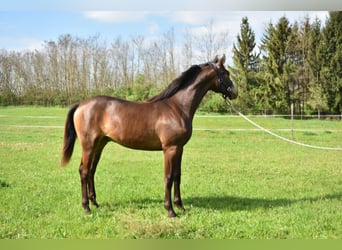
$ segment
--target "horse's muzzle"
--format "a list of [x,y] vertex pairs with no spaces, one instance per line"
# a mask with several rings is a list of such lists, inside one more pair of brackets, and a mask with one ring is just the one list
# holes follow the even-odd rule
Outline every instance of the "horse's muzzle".
[[230,100],[236,99],[238,96],[238,90],[236,86],[231,82],[231,84],[227,89],[228,94],[227,95]]

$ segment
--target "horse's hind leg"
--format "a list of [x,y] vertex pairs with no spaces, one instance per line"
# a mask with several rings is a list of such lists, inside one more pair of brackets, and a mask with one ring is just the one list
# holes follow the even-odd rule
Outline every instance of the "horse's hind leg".
[[82,205],[84,209],[86,214],[90,214],[89,202],[88,193],[88,187],[89,173],[90,157],[91,153],[89,151],[85,151],[83,148],[81,164],[80,165],[79,170],[81,182],[82,198]]
[[100,157],[100,155],[95,154],[93,157],[90,171],[88,179],[88,184],[89,198],[93,205],[97,207],[99,206],[96,200],[96,195],[94,179],[96,169],[98,161],[99,161]]
[[88,181],[88,185],[89,197],[90,200],[94,206],[99,207],[98,202],[97,204],[96,198],[95,183],[94,179],[97,166],[98,163],[100,159],[102,151],[108,140],[104,138],[96,144],[95,151],[93,155],[92,154],[92,159],[90,169]]

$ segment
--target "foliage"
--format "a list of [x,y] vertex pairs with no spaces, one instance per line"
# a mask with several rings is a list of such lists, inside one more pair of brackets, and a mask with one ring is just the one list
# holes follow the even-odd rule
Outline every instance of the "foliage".
[[239,90],[239,94],[242,98],[238,98],[238,103],[239,109],[244,112],[251,108],[255,105],[255,100],[253,97],[253,93],[257,86],[258,86],[258,82],[256,80],[255,73],[259,70],[258,66],[259,60],[259,56],[255,52],[255,46],[256,46],[254,33],[249,25],[248,18],[244,17],[241,24],[240,35],[237,35],[237,45],[234,44],[233,49],[233,59],[235,67],[231,68],[233,79],[238,86]]
[[311,92],[312,94],[310,99],[307,104],[315,110],[317,110],[318,117],[320,120],[320,115],[321,111],[326,109],[328,108],[327,104],[327,100],[326,96],[322,94],[323,92],[321,85],[317,84],[316,84],[312,86]]
[[322,32],[323,37],[321,45],[321,54],[322,66],[321,75],[322,85],[325,93],[327,97],[327,103],[330,111],[340,112],[342,108],[342,42],[342,11],[336,12],[330,12],[330,18],[328,19]]
[[269,104],[273,107],[279,112],[282,113],[286,112],[287,106],[289,105],[287,99],[289,94],[288,81],[289,74],[288,67],[291,66],[290,61],[289,53],[287,53],[290,47],[287,45],[289,45],[291,30],[288,19],[284,16],[278,22],[275,26],[271,23],[269,25],[262,41],[262,51],[264,52],[263,59],[265,63],[265,70],[268,74],[267,77],[271,80],[270,84],[271,88],[265,88],[271,91],[271,93],[264,93],[269,97],[273,96],[273,98],[268,100],[274,100]]
[[227,105],[224,100],[221,96],[215,93],[208,93],[204,100],[203,101],[199,109],[202,111],[207,112],[212,112],[223,113],[227,112]]
[[[308,16],[300,23],[290,24],[288,20],[285,16],[279,19],[276,25],[270,22],[263,37],[261,47],[262,53],[262,57],[258,66],[259,70],[256,76],[256,87],[254,91],[241,92],[240,99],[251,100],[251,93],[254,105],[262,110],[267,110],[272,109],[279,113],[289,113],[290,106],[294,103],[295,113],[300,114],[325,111],[329,111],[332,113],[340,113],[340,105],[342,93],[340,86],[341,80],[341,74],[340,70],[341,64],[341,55],[340,50],[341,42],[341,18],[337,18],[342,12],[331,12],[325,27],[321,30],[321,22],[316,18],[311,24]],[[234,56],[243,59],[235,50]],[[319,97],[320,104],[317,103]]]

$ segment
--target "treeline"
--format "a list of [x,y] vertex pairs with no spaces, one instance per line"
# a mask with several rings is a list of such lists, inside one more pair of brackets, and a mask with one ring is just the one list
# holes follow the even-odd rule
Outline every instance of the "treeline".
[[57,41],[45,41],[42,50],[17,52],[4,50],[0,51],[0,105],[69,105],[94,95],[111,95],[133,100],[141,101],[159,92],[184,70],[194,63],[202,63],[213,59],[216,53],[224,53],[219,49],[226,47],[227,37],[225,33],[217,35],[213,29],[213,21],[206,28],[206,34],[199,35],[193,34],[190,30],[186,31],[182,47],[176,46],[175,32],[173,27],[157,40],[148,40],[141,36],[137,36],[127,40],[118,37],[109,45],[101,39],[99,35],[93,36],[85,39],[66,34],[59,37]]
[[[129,40],[117,38],[109,45],[96,36],[84,39],[67,34],[60,36],[57,41],[44,41],[43,49],[23,52],[0,50],[0,105],[68,105],[94,95],[102,94],[117,96],[132,100],[144,100],[157,93],[185,69],[195,63],[202,63],[210,60],[217,54],[228,53],[221,48],[226,48],[230,38],[224,33],[218,34],[214,32],[215,24],[211,22],[206,28],[206,32],[200,35],[194,34],[188,29],[185,33],[181,45],[176,44],[175,32],[172,28],[156,41],[149,41],[142,36],[133,37]],[[256,44],[255,35],[246,18],[242,19],[240,32],[234,42],[233,63],[230,67],[233,79],[238,85],[240,94],[235,104],[244,112],[257,113],[281,113],[288,114],[292,104],[297,114],[318,113],[322,112],[340,114],[342,106],[342,12],[331,12],[325,24],[318,19],[313,20],[305,19],[291,24],[285,16],[279,19],[277,23],[269,23],[260,44]],[[225,112],[227,108],[219,95],[209,94],[203,102],[201,108],[207,111]]]
[[240,94],[239,103],[240,109],[245,111],[254,110],[263,111],[264,114],[273,113],[289,114],[292,106],[296,114],[306,114],[315,113],[319,116],[321,112],[333,114],[341,114],[342,106],[342,12],[330,12],[327,20],[322,29],[321,21],[317,18],[311,22],[309,18],[290,24],[286,17],[280,18],[276,24],[270,23],[266,29],[260,45],[255,44],[255,35],[248,22],[247,18],[242,19],[240,33],[237,37],[237,41],[234,45],[234,65],[231,69],[239,86]]

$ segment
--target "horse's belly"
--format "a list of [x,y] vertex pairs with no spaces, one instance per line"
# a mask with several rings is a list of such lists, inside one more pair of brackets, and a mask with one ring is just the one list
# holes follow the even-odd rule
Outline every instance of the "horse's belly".
[[115,136],[111,136],[112,140],[123,146],[134,149],[147,150],[161,150],[162,146],[158,136],[153,133],[148,133],[148,131],[144,131],[144,133],[134,133],[131,131],[127,132],[125,131],[121,131]]
[[146,142],[134,141],[117,141],[119,144],[128,148],[142,150],[148,150],[153,151],[162,150],[162,147],[160,143],[156,143],[145,141]]

